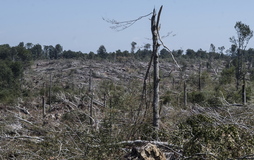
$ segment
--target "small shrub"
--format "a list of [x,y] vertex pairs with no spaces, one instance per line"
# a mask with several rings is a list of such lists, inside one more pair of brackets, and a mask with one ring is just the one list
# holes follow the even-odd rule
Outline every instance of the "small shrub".
[[224,68],[221,73],[221,78],[220,76],[219,81],[221,85],[225,84],[229,84],[233,82],[235,73],[235,67],[232,67],[228,68]]
[[192,91],[194,92],[188,93],[188,101],[192,103],[200,103],[204,101],[205,101],[206,97],[205,99],[205,96],[203,92],[196,91]]
[[[239,127],[238,125],[230,124],[224,124],[214,118],[209,117],[203,114],[196,114],[198,115],[191,116],[187,119],[178,125],[180,129],[175,133],[176,135],[172,141],[173,142],[183,146],[183,150],[184,156],[190,157],[195,157],[195,159],[199,159],[201,157],[197,155],[202,153],[202,157],[208,159],[216,159],[215,156],[219,159],[238,158],[242,156],[247,155],[253,153],[253,149],[254,145],[253,136],[249,131]],[[209,152],[210,154],[205,154]]]
[[213,97],[215,96],[211,97],[207,99],[207,104],[208,102],[209,107],[222,107],[223,105],[223,104],[219,98],[217,97]]

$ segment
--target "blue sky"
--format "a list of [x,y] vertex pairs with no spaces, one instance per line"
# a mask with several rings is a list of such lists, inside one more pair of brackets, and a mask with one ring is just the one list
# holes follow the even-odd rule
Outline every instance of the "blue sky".
[[[254,0],[92,0],[5,0],[1,0],[0,11],[0,19],[1,23],[0,28],[0,44],[9,44],[14,47],[20,42],[47,45],[52,45],[61,44],[65,50],[81,51],[85,53],[92,51],[96,53],[100,45],[104,45],[109,53],[119,49],[123,51],[126,50],[130,51],[131,47],[131,42],[135,41],[139,47],[151,42],[150,22],[148,17],[141,20],[128,29],[118,32],[109,28],[112,25],[102,20],[102,17],[122,21],[138,18],[140,16],[150,13],[154,7],[157,9],[163,4],[163,8],[161,18],[161,36],[166,35],[170,32],[173,33],[162,41],[172,50],[183,49],[183,50],[190,49],[199,50],[197,49],[209,50],[211,42],[217,47],[225,46],[227,50],[230,46],[229,37],[236,35],[234,26],[237,21],[241,21],[249,26],[254,31]],[[249,43],[248,48],[254,48],[254,37]]]

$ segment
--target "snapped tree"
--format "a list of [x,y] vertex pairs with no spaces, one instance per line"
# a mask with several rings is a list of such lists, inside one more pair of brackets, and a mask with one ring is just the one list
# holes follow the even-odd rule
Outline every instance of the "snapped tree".
[[[160,23],[159,25],[160,20],[160,16],[162,11],[163,6],[161,6],[159,10],[158,15],[155,9],[150,13],[146,15],[140,17],[136,19],[127,21],[119,22],[115,20],[110,20],[103,18],[106,22],[113,24],[114,25],[109,28],[119,31],[123,30],[131,26],[136,22],[141,19],[148,16],[152,15],[151,20],[151,29],[153,45],[151,58],[144,78],[143,90],[142,95],[142,99],[146,99],[146,82],[148,78],[152,64],[153,62],[153,100],[152,104],[153,110],[153,127],[156,135],[158,133],[159,127],[160,118],[159,111],[159,84],[160,80],[159,73],[159,57],[158,50],[160,45],[162,45],[171,55],[178,68],[180,68],[173,55],[171,51],[166,47],[161,39],[159,32],[160,28]],[[131,45],[134,46],[134,43]]]
[[[159,60],[158,49],[160,45],[158,42],[159,38],[159,24],[160,16],[162,9],[163,6],[161,6],[157,16],[156,18],[156,12],[154,8],[153,13],[151,20],[151,28],[153,44],[153,52],[152,54],[153,58],[154,76],[153,88],[154,92],[153,99],[153,105],[152,103],[153,109],[153,126],[156,132],[159,130],[159,122],[160,118],[159,111],[159,83],[160,79],[159,74]],[[156,19],[157,18],[157,21]]]

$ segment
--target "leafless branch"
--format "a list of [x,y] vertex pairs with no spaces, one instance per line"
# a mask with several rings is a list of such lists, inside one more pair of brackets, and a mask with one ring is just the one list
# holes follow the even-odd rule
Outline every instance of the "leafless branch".
[[30,123],[28,124],[35,125],[33,123],[29,121],[18,116],[15,116],[16,118],[27,123]]
[[40,137],[34,136],[13,136],[15,137],[5,136],[7,137],[0,136],[0,139],[36,139],[38,141],[43,141],[44,139]]
[[216,156],[212,153],[198,153],[194,154],[194,155],[190,157],[186,157],[183,159],[192,159],[196,156],[211,156],[217,159],[218,159],[220,158]]
[[[182,149],[182,147],[171,144],[170,144],[167,142],[155,141],[139,140],[135,140],[131,141],[121,141],[121,142],[106,144],[110,146],[111,145],[124,145],[128,146],[135,145],[144,145],[148,143],[150,143],[158,146],[165,147],[170,147],[175,148]],[[90,147],[100,147],[103,145],[90,145]]]
[[175,58],[173,54],[170,50],[166,45],[164,45],[163,41],[161,39],[159,32],[158,33],[158,37],[161,44],[166,50],[170,53],[173,60],[179,69],[181,70],[181,69]]
[[134,24],[139,20],[146,17],[150,16],[152,13],[152,12],[146,15],[142,16],[141,16],[135,19],[126,21],[117,21],[113,19],[107,19],[103,17],[101,18],[105,21],[113,25],[114,26],[110,26],[110,28],[115,30],[117,31],[121,31],[127,28],[128,28]]
[[[168,32],[166,35],[162,36],[161,35],[161,39],[171,36],[170,35],[174,32],[170,31],[172,32]],[[173,37],[177,34],[173,34],[172,37]]]
[[62,145],[61,141],[57,140],[60,142],[59,148],[59,152],[57,157],[56,158],[60,157],[62,151],[62,147],[63,143]]
[[144,78],[143,90],[142,95],[142,99],[146,99],[146,83],[150,70],[153,58],[154,54],[153,56],[153,53],[150,59],[150,63],[149,61],[148,67]]
[[19,107],[19,105],[15,107],[18,108],[22,113],[26,114],[30,114],[28,110],[24,107],[25,108]]
[[9,112],[15,115],[14,116],[14,117],[24,122],[28,123],[32,125],[35,125],[33,123],[29,121],[18,116],[18,114],[14,112],[7,110]]
[[239,158],[236,159],[238,160],[243,159],[247,160],[245,159],[254,159],[254,154],[252,155],[247,155],[243,157]]

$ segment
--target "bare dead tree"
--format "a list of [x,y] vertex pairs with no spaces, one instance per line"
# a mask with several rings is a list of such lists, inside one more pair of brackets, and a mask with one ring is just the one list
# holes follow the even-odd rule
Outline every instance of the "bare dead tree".
[[43,84],[43,88],[44,92],[43,93],[42,100],[43,114],[43,118],[47,117],[46,116],[46,112],[45,103],[45,82]]
[[[160,27],[160,17],[163,6],[161,6],[157,16],[157,14],[155,9],[150,13],[133,20],[125,21],[120,22],[115,20],[111,20],[103,18],[106,22],[113,24],[114,25],[109,28],[119,31],[123,30],[131,26],[139,20],[145,17],[152,15],[151,20],[151,27],[153,46],[153,53],[152,53],[144,79],[142,95],[142,101],[145,100],[146,102],[147,93],[146,89],[147,81],[150,71],[150,69],[153,63],[153,70],[154,74],[153,81],[153,91],[154,89],[152,106],[153,108],[153,126],[156,133],[159,129],[159,123],[160,119],[159,110],[159,84],[160,80],[159,73],[159,57],[158,50],[160,45],[161,45],[168,50],[172,57],[178,68],[180,68],[172,53],[168,48],[168,47],[164,45],[163,41],[162,41],[159,33]],[[146,109],[147,107],[147,103],[145,103],[146,105]]]
[[48,96],[49,100],[49,105],[51,109],[51,97],[52,83],[52,74],[50,72],[50,77],[49,90],[49,98]]
[[187,87],[186,80],[184,80],[184,107],[187,107]]
[[246,80],[244,75],[243,79],[242,90],[242,104],[245,105],[247,104],[246,89]]
[[201,91],[201,61],[199,64],[199,73],[198,86],[199,91]]
[[92,69],[90,69],[89,78],[89,92],[91,101],[90,102],[90,125],[93,125],[93,121],[92,117],[93,113],[93,99],[94,95],[92,87]]
[[42,101],[43,113],[43,119],[46,115],[45,108],[45,103],[44,96],[42,96]]
[[[110,28],[117,31],[121,31],[126,29],[133,25],[134,24],[138,21],[146,17],[150,16],[153,12],[152,12],[145,15],[144,15],[132,20],[122,21],[117,21],[113,19],[111,19],[101,18],[105,21],[111,24],[113,25],[111,26],[110,27]],[[148,105],[146,100],[147,98],[147,94],[146,89],[148,76],[150,71],[152,60],[153,62],[153,54],[152,54],[148,67],[148,68],[145,75],[144,79],[142,95],[141,100],[142,98],[142,102],[145,100],[146,110],[147,110],[148,109]],[[139,118],[139,113],[141,110],[141,106],[142,108],[143,103],[141,103],[140,104],[138,111],[139,111],[137,115]],[[144,116],[145,114],[146,116],[146,111],[145,112]],[[137,122],[136,120],[135,123]]]
[[90,125],[93,125],[93,121],[92,117],[93,113],[93,96],[94,98],[93,93],[92,91],[91,96],[90,109]]
[[104,93],[103,102],[104,107],[106,108],[106,102],[107,98],[106,97],[106,93]]
[[[159,123],[160,119],[159,110],[159,84],[160,80],[159,73],[159,58],[158,49],[160,45],[158,42],[159,38],[159,25],[160,17],[163,6],[161,6],[157,16],[156,18],[156,12],[154,8],[153,13],[151,20],[151,28],[153,44],[153,58],[154,76],[153,89],[154,91],[152,107],[153,105],[153,126],[156,132],[159,130]],[[156,19],[157,18],[157,21]]]
[[172,83],[172,89],[176,88],[175,87],[175,78],[173,76]]

